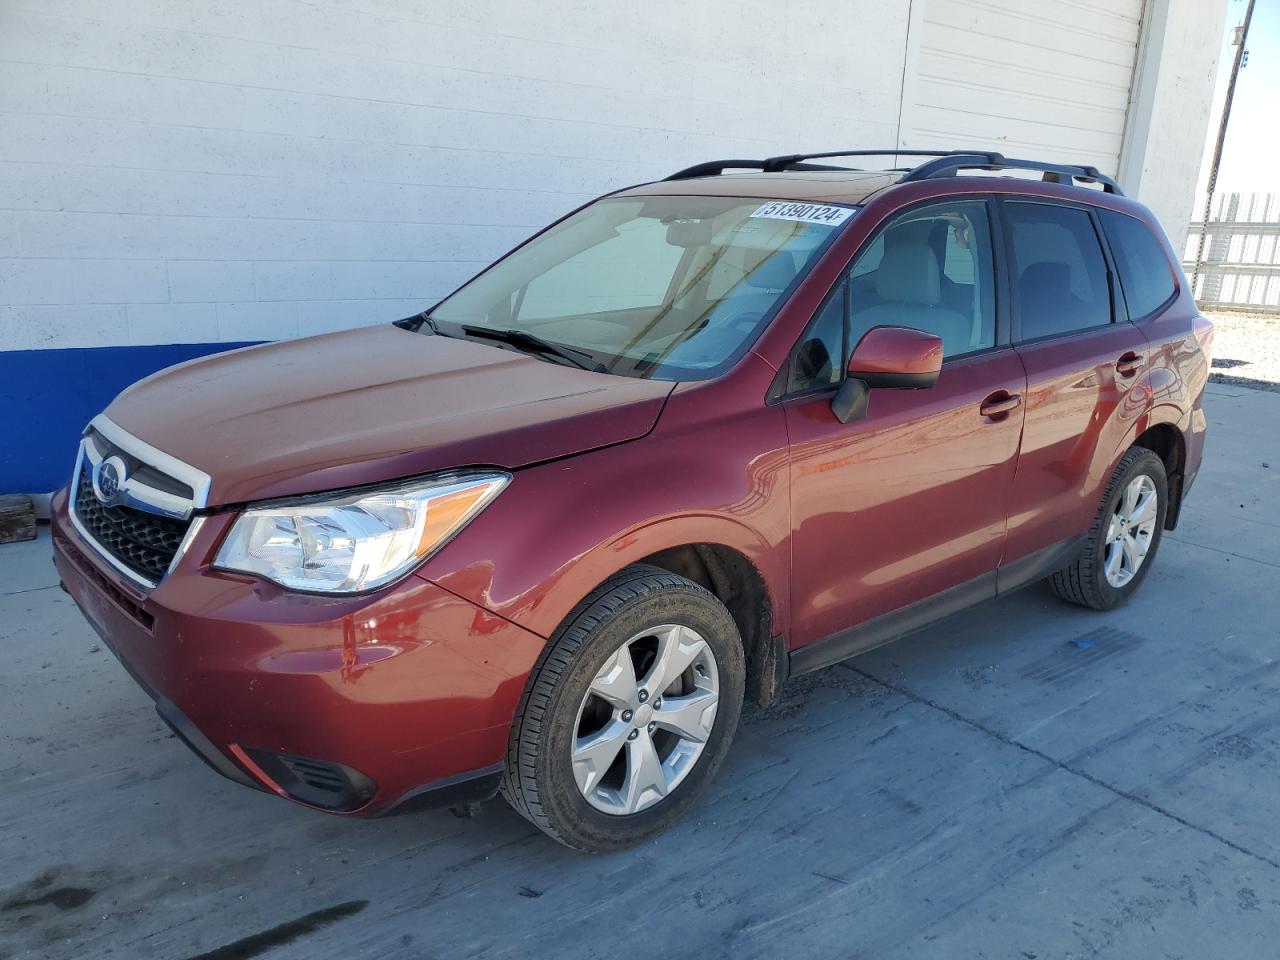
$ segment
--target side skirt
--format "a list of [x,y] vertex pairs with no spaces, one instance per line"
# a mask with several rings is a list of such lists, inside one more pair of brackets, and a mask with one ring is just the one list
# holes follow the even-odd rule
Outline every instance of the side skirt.
[[1083,535],[1052,545],[990,572],[899,609],[882,615],[790,652],[789,675],[794,676],[822,669],[921,630],[970,607],[1038,581],[1066,565],[1083,546],[1085,539]]
[[1087,533],[1061,541],[1001,566],[997,572],[997,594],[1003,595],[1040,580],[1063,568],[1073,561],[1083,548],[1087,538]]

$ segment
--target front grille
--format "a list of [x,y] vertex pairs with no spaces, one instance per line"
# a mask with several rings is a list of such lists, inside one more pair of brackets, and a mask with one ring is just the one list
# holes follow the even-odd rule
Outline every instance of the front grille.
[[154,583],[163,578],[173,560],[190,525],[191,520],[179,520],[123,506],[105,506],[94,494],[87,462],[82,468],[77,480],[74,512],[89,535],[99,547],[131,571]]

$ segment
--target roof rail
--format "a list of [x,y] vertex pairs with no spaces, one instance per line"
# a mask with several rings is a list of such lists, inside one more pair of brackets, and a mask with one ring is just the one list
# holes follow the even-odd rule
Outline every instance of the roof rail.
[[798,163],[784,167],[772,168],[768,166],[773,158],[762,160],[758,159],[750,160],[745,159],[709,161],[688,167],[664,178],[667,181],[672,181],[700,177],[721,175],[728,169],[758,170],[765,172],[776,172],[783,169],[792,170],[820,170],[831,171],[846,170],[850,168],[820,164]]
[[955,152],[921,164],[905,174],[898,182],[906,182],[950,176],[964,169],[983,169],[987,170],[1022,169],[1042,172],[1044,181],[1070,185],[1075,180],[1100,183],[1106,193],[1124,195],[1114,179],[1101,173],[1096,167],[1085,165],[1068,165],[1005,157],[998,152]]
[[664,179],[668,181],[722,175],[726,169],[758,170],[762,172],[775,172],[805,170],[845,170],[856,169],[807,162],[840,157],[901,156],[931,158],[913,168],[893,170],[902,173],[899,183],[953,176],[965,169],[999,170],[1008,169],[1022,169],[1042,172],[1044,181],[1071,185],[1075,180],[1099,183],[1108,194],[1124,195],[1117,183],[1092,166],[1058,164],[1005,157],[999,152],[960,150],[947,151],[905,150],[889,148],[784,155],[754,160],[729,160],[709,161],[686,168]]

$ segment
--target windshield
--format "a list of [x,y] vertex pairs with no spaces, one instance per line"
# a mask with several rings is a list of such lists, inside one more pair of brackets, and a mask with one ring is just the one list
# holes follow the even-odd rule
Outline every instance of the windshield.
[[720,375],[742,356],[854,209],[843,206],[696,196],[605,199],[591,205],[541,234],[446,299],[429,314],[442,333],[467,336],[466,327],[526,333],[589,358],[610,373],[665,380],[700,380]]

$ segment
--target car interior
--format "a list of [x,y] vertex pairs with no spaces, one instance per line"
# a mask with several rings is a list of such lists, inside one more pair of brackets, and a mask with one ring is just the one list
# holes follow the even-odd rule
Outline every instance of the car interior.
[[976,230],[968,212],[936,212],[890,226],[859,259],[851,275],[852,344],[872,327],[888,325],[912,327],[937,335],[944,341],[944,356],[961,355],[991,345],[993,332],[983,318],[989,310],[980,297],[979,281],[989,278],[990,264],[978,263],[977,248],[987,249],[984,229],[981,233],[982,244],[975,244]]

